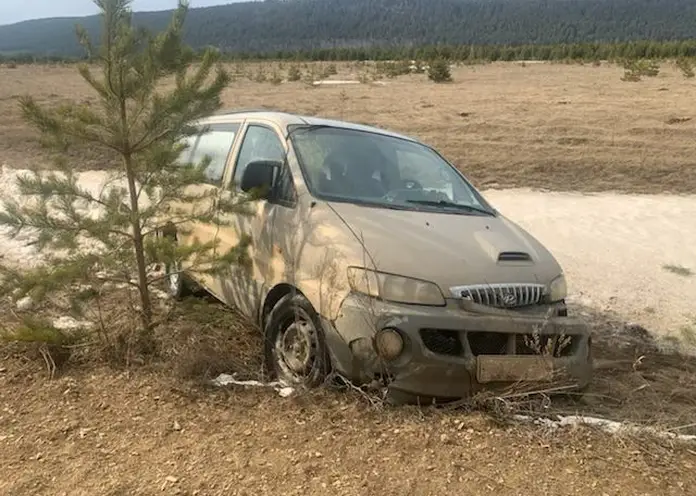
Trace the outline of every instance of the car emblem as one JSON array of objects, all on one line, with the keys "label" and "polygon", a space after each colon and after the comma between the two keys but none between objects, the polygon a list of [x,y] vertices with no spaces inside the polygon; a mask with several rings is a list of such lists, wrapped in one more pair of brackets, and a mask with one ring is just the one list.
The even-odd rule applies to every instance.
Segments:
[{"label": "car emblem", "polygon": [[514,293],[508,292],[506,292],[502,294],[502,302],[505,307],[512,307],[516,305],[517,303],[517,297]]}]

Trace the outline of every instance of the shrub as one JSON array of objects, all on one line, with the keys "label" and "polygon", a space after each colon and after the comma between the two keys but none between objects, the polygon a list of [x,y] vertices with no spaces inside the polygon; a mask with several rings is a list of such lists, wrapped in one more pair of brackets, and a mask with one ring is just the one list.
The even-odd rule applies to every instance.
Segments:
[{"label": "shrub", "polygon": [[294,65],[292,65],[288,70],[288,81],[294,82],[299,81],[302,79],[302,73],[298,66]]},{"label": "shrub", "polygon": [[659,74],[660,68],[657,62],[650,60],[640,59],[642,60],[628,60],[623,63],[623,66],[625,70],[623,77],[621,79],[628,82],[638,82],[644,77],[655,77]]},{"label": "shrub", "polygon": [[682,58],[677,59],[676,63],[677,67],[681,72],[684,77],[688,79],[693,78],[696,76],[693,63],[691,59],[684,57],[680,57]]},{"label": "shrub", "polygon": [[428,78],[432,81],[438,83],[448,82],[452,81],[452,78],[449,63],[446,59],[439,58],[430,62],[428,70]]}]

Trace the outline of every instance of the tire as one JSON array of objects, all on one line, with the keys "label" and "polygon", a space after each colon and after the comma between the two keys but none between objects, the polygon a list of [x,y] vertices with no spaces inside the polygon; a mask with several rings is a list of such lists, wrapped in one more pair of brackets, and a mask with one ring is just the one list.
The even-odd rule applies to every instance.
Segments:
[{"label": "tire", "polygon": [[331,370],[331,363],[323,329],[318,315],[308,300],[302,294],[292,293],[281,298],[268,315],[264,328],[264,356],[267,370],[272,377],[294,386],[301,386],[314,389],[324,383]]},{"label": "tire", "polygon": [[180,268],[180,264],[171,264],[165,264],[165,284],[167,292],[173,299],[178,300],[182,299],[185,294],[186,288],[184,279],[184,275]]},{"label": "tire", "polygon": [[[165,277],[164,280],[167,294],[175,300],[180,300],[189,293],[186,281],[185,273],[181,269],[181,263],[169,263],[164,266]],[[167,232],[160,235],[172,238],[176,241],[176,233]]]}]

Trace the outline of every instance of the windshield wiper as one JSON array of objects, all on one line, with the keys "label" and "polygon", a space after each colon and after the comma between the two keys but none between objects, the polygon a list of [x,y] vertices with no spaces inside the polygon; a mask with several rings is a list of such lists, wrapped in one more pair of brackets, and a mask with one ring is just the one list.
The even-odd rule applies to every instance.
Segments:
[{"label": "windshield wiper", "polygon": [[492,216],[495,214],[487,209],[465,204],[460,204],[448,201],[442,200],[435,201],[431,200],[407,200],[407,203],[411,203],[416,204],[436,207],[453,208],[462,210],[473,211],[481,213]]}]

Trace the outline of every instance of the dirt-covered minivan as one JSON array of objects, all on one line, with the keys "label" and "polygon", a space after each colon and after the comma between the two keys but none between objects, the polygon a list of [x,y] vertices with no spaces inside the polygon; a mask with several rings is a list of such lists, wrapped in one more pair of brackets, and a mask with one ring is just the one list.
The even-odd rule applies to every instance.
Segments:
[{"label": "dirt-covered minivan", "polygon": [[[255,204],[252,216],[227,214],[225,226],[195,225],[189,234],[178,236],[177,243],[218,240],[222,250],[236,245],[244,234],[250,236],[250,267],[233,269],[226,276],[196,275],[194,281],[221,300],[258,322],[265,336],[264,356],[270,372],[284,382],[317,387],[333,372],[360,384],[384,381],[392,398],[400,401],[465,397],[484,387],[497,388],[519,382],[546,385],[551,381],[582,389],[590,382],[592,368],[590,331],[584,323],[567,315],[566,283],[562,269],[548,250],[529,234],[498,212],[451,163],[431,147],[417,140],[374,127],[265,110],[222,113],[200,122],[202,132],[192,140],[188,158],[195,162],[207,154],[211,159],[207,175],[221,195],[263,190],[268,193]],[[167,267],[167,285],[173,296],[182,295],[184,267]]]}]

